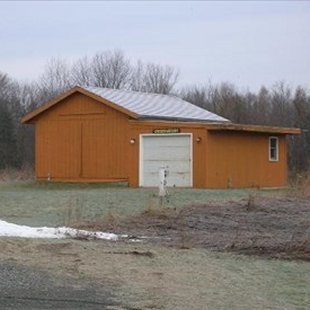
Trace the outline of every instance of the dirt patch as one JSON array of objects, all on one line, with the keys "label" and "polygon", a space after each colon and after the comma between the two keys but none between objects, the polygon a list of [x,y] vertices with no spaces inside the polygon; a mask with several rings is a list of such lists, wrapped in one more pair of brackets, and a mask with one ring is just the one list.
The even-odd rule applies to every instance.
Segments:
[{"label": "dirt patch", "polygon": [[293,197],[272,198],[268,197],[251,197],[238,202],[233,202],[222,204],[193,205],[181,209],[161,208],[148,209],[137,215],[119,219],[117,225],[110,226],[109,222],[97,223],[94,228],[92,223],[84,223],[83,228],[90,229],[111,230],[117,233],[125,233],[135,236],[145,236],[147,241],[186,249],[196,247],[200,247],[218,251],[227,251],[245,254],[250,254],[289,259],[295,259],[310,260],[310,203],[308,199]]}]

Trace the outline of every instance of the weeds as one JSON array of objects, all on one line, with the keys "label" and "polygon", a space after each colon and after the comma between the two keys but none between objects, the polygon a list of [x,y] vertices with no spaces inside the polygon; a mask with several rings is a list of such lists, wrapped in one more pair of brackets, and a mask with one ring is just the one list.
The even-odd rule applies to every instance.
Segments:
[{"label": "weeds", "polygon": [[179,248],[182,249],[190,249],[194,247],[194,244],[193,239],[187,230],[183,229],[180,233],[180,244]]},{"label": "weeds", "polygon": [[156,196],[151,196],[147,201],[145,209],[143,210],[141,214],[142,216],[146,216],[151,218],[166,219],[169,217],[169,209],[159,202],[159,205],[156,205],[155,200]]},{"label": "weeds", "polygon": [[310,196],[310,171],[308,171],[302,174],[297,174],[293,180],[291,181],[291,185],[290,187],[293,194],[294,195],[298,197],[305,198],[309,198]]},{"label": "weeds", "polygon": [[83,220],[83,214],[85,206],[84,199],[81,197],[71,197],[64,207],[63,218],[63,224],[64,226],[73,227],[81,225]]},{"label": "weeds", "polygon": [[248,211],[252,211],[256,209],[258,207],[257,202],[257,194],[254,192],[250,192],[247,200],[246,206],[246,210]]},{"label": "weeds", "polygon": [[98,223],[100,227],[100,225],[108,229],[108,230],[117,231],[120,225],[121,220],[121,216],[115,212],[109,210],[108,214],[102,219],[101,218],[101,223]]},{"label": "weeds", "polygon": [[28,181],[33,180],[35,179],[33,167],[29,166],[26,166],[21,169],[5,168],[7,169],[0,170],[0,182],[4,182],[21,181]]},{"label": "weeds", "polygon": [[143,212],[142,210],[142,215],[147,217],[159,219],[163,219],[162,220],[170,218],[169,217],[169,213],[170,213],[168,208],[166,207],[152,207],[148,206]]}]

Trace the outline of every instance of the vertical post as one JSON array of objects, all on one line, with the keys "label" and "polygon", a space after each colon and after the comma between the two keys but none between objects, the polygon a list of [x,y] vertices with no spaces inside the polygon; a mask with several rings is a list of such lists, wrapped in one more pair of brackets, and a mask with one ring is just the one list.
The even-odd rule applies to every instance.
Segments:
[{"label": "vertical post", "polygon": [[160,204],[162,207],[163,203],[163,199],[167,196],[167,181],[168,171],[167,167],[161,167],[159,170],[159,196]]}]

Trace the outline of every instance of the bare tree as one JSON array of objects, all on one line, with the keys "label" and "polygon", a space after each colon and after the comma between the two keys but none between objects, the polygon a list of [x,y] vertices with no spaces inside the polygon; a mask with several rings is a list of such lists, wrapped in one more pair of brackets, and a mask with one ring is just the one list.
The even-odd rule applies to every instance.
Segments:
[{"label": "bare tree", "polygon": [[171,93],[178,80],[179,72],[172,66],[149,63],[145,64],[139,61],[134,67],[125,56],[123,52],[119,50],[106,51],[95,54],[92,58],[84,57],[79,59],[70,67],[65,60],[61,59],[52,58],[47,64],[44,72],[40,78],[38,85],[44,97],[49,98],[66,89],[75,85],[101,87],[117,89],[129,89],[141,91],[166,94]]},{"label": "bare tree", "polygon": [[166,65],[166,66],[158,64],[153,63],[149,63],[145,64],[139,60],[133,68],[131,77],[130,86],[131,90],[139,91],[155,93],[168,94],[172,92],[176,83],[177,83],[179,77],[179,73],[174,67]]},{"label": "bare tree", "polygon": [[93,78],[92,82],[93,86],[109,88],[117,89],[124,88],[128,85],[131,72],[131,68],[129,60],[125,58],[123,52],[118,50],[113,51],[106,51],[101,53],[97,53],[92,59],[91,64],[91,69]]},{"label": "bare tree", "polygon": [[254,102],[253,107],[252,113],[255,118],[255,120],[254,124],[269,125],[271,125],[270,119],[271,107],[271,98],[270,93],[266,87],[262,86],[259,91],[257,95],[254,97],[256,98]]},{"label": "bare tree", "polygon": [[146,91],[145,88],[145,67],[143,63],[142,63],[140,59],[132,69],[131,74],[129,86],[130,89],[134,91]]},{"label": "bare tree", "polygon": [[294,113],[292,113],[292,102],[293,100],[291,87],[287,85],[282,81],[275,84],[272,89],[271,104],[271,124],[279,126],[293,126],[294,121],[293,120]]},{"label": "bare tree", "polygon": [[179,72],[175,70],[172,66],[167,66],[169,65],[164,66],[157,64],[151,63],[146,64],[146,70],[144,78],[145,80],[145,91],[151,92],[155,93],[168,94],[173,90],[173,88],[177,82],[179,77]]},{"label": "bare tree", "polygon": [[209,106],[209,102],[207,97],[209,93],[206,87],[204,86],[200,87],[196,85],[189,87],[187,87],[182,89],[179,94],[183,99],[196,105],[203,108],[207,109],[211,111],[215,111]]},{"label": "bare tree", "polygon": [[70,67],[65,60],[58,58],[51,58],[46,65],[45,70],[39,79],[38,86],[46,95],[46,98],[49,98],[73,86],[73,82],[72,80]]},{"label": "bare tree", "polygon": [[8,97],[10,93],[9,89],[12,82],[10,78],[9,78],[7,74],[0,72],[0,96],[2,100],[3,100]]},{"label": "bare tree", "polygon": [[299,86],[296,90],[293,101],[293,105],[295,112],[295,126],[302,129],[302,134],[297,137],[290,137],[289,140],[290,144],[289,153],[289,157],[290,165],[293,171],[294,172],[298,171],[302,171],[306,167],[310,168],[310,111],[310,98],[305,89],[304,89]]},{"label": "bare tree", "polygon": [[17,134],[16,130],[18,125],[18,121],[17,116],[19,112],[19,103],[17,99],[17,83],[6,75],[7,74],[0,73],[0,169],[11,167],[20,167],[21,161],[20,152],[19,154],[17,144],[16,137],[17,139]]},{"label": "bare tree", "polygon": [[94,82],[93,70],[91,62],[87,56],[86,56],[77,60],[73,65],[71,71],[72,78],[72,82],[76,85],[85,86],[91,86],[95,83]]}]

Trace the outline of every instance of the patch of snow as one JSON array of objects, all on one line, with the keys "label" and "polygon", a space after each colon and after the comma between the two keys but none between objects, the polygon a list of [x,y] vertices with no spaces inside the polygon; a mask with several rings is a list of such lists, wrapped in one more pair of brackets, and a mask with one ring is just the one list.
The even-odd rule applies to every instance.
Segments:
[{"label": "patch of snow", "polygon": [[55,239],[70,238],[91,238],[95,239],[116,240],[120,238],[124,238],[129,237],[126,235],[117,235],[113,233],[108,233],[97,231],[96,232],[76,229],[65,227],[51,228],[53,227],[31,227],[23,225],[19,225],[0,220],[0,236],[12,237],[29,238],[51,238]]}]

